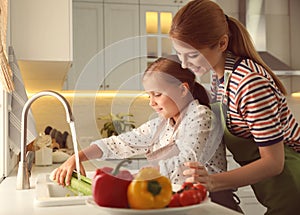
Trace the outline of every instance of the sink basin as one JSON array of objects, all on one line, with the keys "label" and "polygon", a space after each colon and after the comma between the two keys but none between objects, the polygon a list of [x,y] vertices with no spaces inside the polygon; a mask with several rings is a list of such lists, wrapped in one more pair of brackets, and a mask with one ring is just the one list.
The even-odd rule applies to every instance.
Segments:
[{"label": "sink basin", "polygon": [[[57,206],[76,205],[85,204],[86,200],[92,196],[77,196],[67,189],[50,180],[49,176],[51,175],[49,174],[41,174],[37,176],[36,185],[35,192],[36,190],[34,204],[37,206],[45,207],[52,206]],[[87,173],[87,176],[91,178],[93,173]]]}]

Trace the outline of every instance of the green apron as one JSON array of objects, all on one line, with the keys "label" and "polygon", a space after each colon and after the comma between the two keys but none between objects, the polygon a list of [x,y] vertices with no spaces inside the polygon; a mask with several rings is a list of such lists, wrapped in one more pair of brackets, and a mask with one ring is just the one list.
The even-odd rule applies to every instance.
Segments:
[{"label": "green apron", "polygon": [[[285,153],[285,161],[283,173],[252,185],[251,186],[258,201],[267,208],[266,215],[287,215],[300,214],[300,153],[295,152],[295,151],[287,146],[284,147]],[[260,158],[258,147],[254,140],[242,138],[232,135],[228,129],[227,129],[224,112],[224,105],[219,102],[217,103],[211,104],[211,106],[216,115],[219,117],[224,128],[224,142],[229,151],[232,153],[234,160],[242,166],[252,162]]]}]

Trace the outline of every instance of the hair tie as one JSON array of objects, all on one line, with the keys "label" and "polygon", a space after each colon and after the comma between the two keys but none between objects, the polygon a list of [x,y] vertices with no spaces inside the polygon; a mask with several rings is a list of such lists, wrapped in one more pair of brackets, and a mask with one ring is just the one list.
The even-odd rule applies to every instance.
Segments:
[{"label": "hair tie", "polygon": [[226,21],[228,22],[229,21],[229,17],[225,14]]}]

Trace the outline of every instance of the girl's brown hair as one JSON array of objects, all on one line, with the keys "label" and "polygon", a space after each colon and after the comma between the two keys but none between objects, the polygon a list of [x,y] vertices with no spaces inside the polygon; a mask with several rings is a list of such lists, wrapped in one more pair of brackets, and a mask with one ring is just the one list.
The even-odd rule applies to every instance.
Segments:
[{"label": "girl's brown hair", "polygon": [[174,83],[187,83],[189,87],[189,90],[193,97],[193,98],[198,100],[200,104],[210,107],[209,102],[210,104],[210,100],[207,92],[204,87],[197,82],[196,83],[196,78],[194,73],[188,69],[186,69],[182,68],[179,60],[177,56],[175,55],[170,55],[172,56],[165,57],[161,57],[149,65],[144,74],[143,79],[144,81],[147,77],[147,76],[157,72],[159,72],[163,74],[168,74],[166,75],[162,75],[158,77],[165,79],[163,80],[171,84]]},{"label": "girl's brown hair", "polygon": [[274,80],[276,84],[283,94],[286,94],[286,89],[276,75],[272,71],[268,65],[264,62],[257,52],[253,44],[250,34],[243,25],[243,24],[236,19],[225,15],[223,11],[218,4],[209,0],[192,0],[179,10],[173,18],[171,28],[169,33],[170,37],[186,43],[197,49],[210,47],[214,47],[222,36],[226,34],[229,36],[229,42],[227,50],[231,51],[234,55],[251,59],[264,67]]}]

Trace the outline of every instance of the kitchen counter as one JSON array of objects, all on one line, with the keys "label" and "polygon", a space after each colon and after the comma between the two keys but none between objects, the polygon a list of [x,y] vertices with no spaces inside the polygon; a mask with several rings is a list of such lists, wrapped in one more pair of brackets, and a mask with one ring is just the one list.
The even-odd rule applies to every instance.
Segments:
[{"label": "kitchen counter", "polygon": [[[35,191],[35,182],[37,175],[45,173],[49,173],[59,165],[53,165],[46,167],[39,167],[33,166],[32,173],[30,180],[31,189],[25,190],[16,190],[16,177],[17,169],[15,169],[11,175],[5,179],[0,185],[0,203],[1,201],[0,214],[3,215],[17,215],[21,214],[40,215],[64,215],[69,214],[76,215],[89,214],[87,215],[100,214],[104,214],[104,212],[97,208],[86,205],[65,206],[49,207],[38,207],[34,205]],[[189,211],[190,215],[194,214],[217,215],[239,215],[241,214],[236,212],[214,203],[209,202],[205,208],[199,208],[195,210]],[[92,171],[95,169],[95,165],[88,162],[84,164],[86,171]],[[103,166],[109,166],[114,165],[110,163],[102,162]]]}]

